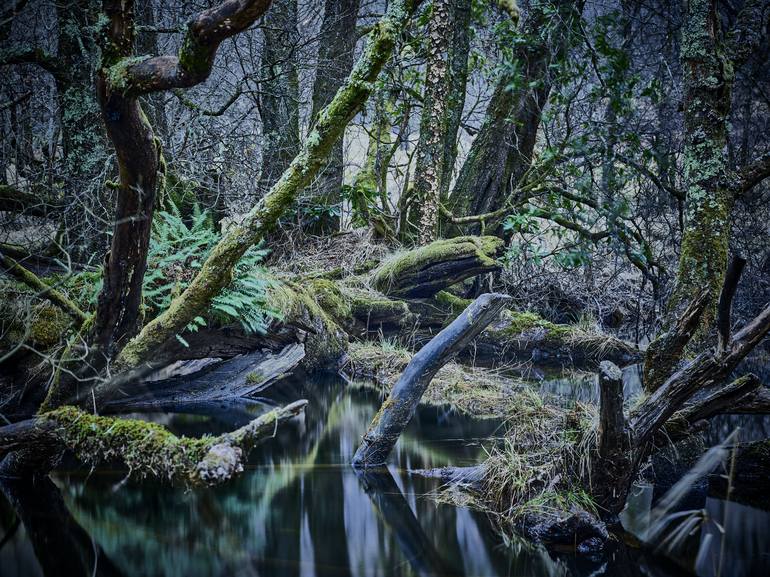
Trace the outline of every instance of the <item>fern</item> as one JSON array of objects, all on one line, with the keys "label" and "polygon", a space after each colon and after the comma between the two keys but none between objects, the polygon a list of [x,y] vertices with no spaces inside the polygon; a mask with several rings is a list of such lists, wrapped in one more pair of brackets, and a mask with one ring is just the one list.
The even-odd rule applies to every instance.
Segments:
[{"label": "fern", "polygon": [[[144,281],[143,292],[145,305],[155,314],[167,309],[173,299],[185,289],[200,269],[207,256],[220,239],[220,235],[211,228],[209,214],[205,211],[195,210],[189,225],[184,222],[178,210],[172,204],[170,212],[158,212],[154,221],[148,256],[148,266]],[[234,269],[233,280],[229,286],[213,299],[209,311],[211,317],[220,323],[239,322],[248,333],[264,333],[272,319],[279,315],[267,305],[266,293],[269,283],[264,277],[261,263],[269,251],[255,247],[245,253]],[[193,333],[207,324],[203,317],[197,317],[186,328]],[[187,343],[180,335],[176,336],[182,344]]]}]

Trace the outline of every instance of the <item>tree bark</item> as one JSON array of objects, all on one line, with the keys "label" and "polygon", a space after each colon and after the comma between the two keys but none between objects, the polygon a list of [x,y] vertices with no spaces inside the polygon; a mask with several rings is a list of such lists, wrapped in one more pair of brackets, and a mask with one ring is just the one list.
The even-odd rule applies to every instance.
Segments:
[{"label": "tree bark", "polygon": [[355,467],[374,467],[383,465],[394,445],[412,417],[425,390],[436,373],[442,366],[469,343],[491,322],[496,318],[510,297],[496,293],[489,293],[480,296],[456,319],[419,351],[408,365],[370,425],[352,461]]},{"label": "tree bark", "polygon": [[515,50],[516,68],[508,67],[509,71],[501,75],[488,106],[484,122],[472,145],[449,198],[449,208],[456,217],[488,213],[503,207],[510,193],[530,165],[543,108],[550,93],[553,81],[551,66],[563,58],[568,47],[573,27],[580,17],[584,1],[555,0],[553,6],[547,1],[533,2],[520,27],[521,33],[528,41],[519,45]]},{"label": "tree bark", "polygon": [[[353,67],[356,42],[355,30],[359,8],[359,0],[326,0],[319,40],[318,62],[313,90],[311,115],[315,123],[323,109],[331,103],[338,91],[345,83]],[[343,141],[341,137],[331,148],[325,165],[310,191],[311,208],[316,207],[320,209],[320,214],[316,219],[306,225],[306,230],[314,234],[323,234],[336,231],[339,227],[339,216],[333,213],[332,209],[341,204],[341,192],[344,172]]]},{"label": "tree bark", "polygon": [[448,80],[447,127],[444,140],[443,163],[441,179],[441,191],[440,198],[443,203],[448,197],[457,155],[458,137],[464,109],[467,88],[468,68],[468,59],[470,51],[470,44],[471,0],[451,0],[450,4],[452,21],[451,26],[452,38],[449,51]]},{"label": "tree bark", "polygon": [[275,0],[265,18],[265,35],[261,66],[262,74],[265,79],[260,109],[263,127],[263,139],[262,170],[258,186],[258,198],[268,192],[298,153],[300,148],[299,125],[299,88],[298,73],[296,64],[299,36],[297,29],[297,0]]},{"label": "tree bark", "polygon": [[425,245],[436,239],[438,234],[439,214],[439,205],[442,186],[441,180],[444,168],[444,151],[447,137],[449,104],[448,67],[450,40],[450,0],[433,0],[431,18],[428,27],[428,49],[423,97],[423,104],[414,180],[414,192],[417,196],[417,204],[413,205],[419,214],[418,233],[418,244]]},{"label": "tree bark", "polygon": [[693,299],[703,287],[711,288],[709,304],[702,317],[700,327],[703,333],[711,327],[715,318],[717,298],[727,271],[731,215],[735,197],[727,151],[727,123],[730,112],[735,70],[740,67],[762,38],[759,31],[763,25],[763,0],[748,0],[743,7],[727,40],[723,38],[716,0],[692,0],[688,4],[683,34],[681,58],[683,67],[685,144],[683,165],[686,188],[686,223],[682,239],[676,289],[668,306],[674,315]]}]

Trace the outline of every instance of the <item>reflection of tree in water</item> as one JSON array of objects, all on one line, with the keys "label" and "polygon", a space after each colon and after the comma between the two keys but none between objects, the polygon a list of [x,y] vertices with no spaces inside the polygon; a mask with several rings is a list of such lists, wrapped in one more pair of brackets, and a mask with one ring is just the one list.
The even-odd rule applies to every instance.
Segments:
[{"label": "reflection of tree in water", "polygon": [[101,548],[77,522],[66,508],[60,492],[51,480],[46,477],[32,481],[0,480],[0,488],[5,498],[15,511],[17,518],[23,525],[43,574],[48,577],[65,575],[69,577],[92,576],[112,577],[123,575],[106,555]]},{"label": "reflection of tree in water", "polygon": [[[470,511],[437,504],[423,496],[437,489],[434,481],[401,472],[362,486],[348,465],[361,434],[381,401],[375,393],[349,390],[335,381],[307,387],[288,380],[269,393],[272,401],[280,403],[302,397],[311,400],[303,423],[277,430],[277,438],[253,451],[248,472],[225,485],[212,489],[186,492],[150,483],[121,482],[126,473],[99,469],[85,479],[79,474],[61,474],[64,500],[49,480],[46,486],[58,494],[55,511],[48,511],[45,526],[68,552],[72,568],[62,575],[92,574],[94,554],[98,556],[101,575],[115,574],[116,565],[127,575],[256,575],[379,576],[424,574],[493,575],[549,575],[585,574],[573,558],[554,561],[546,551],[522,544],[504,551],[486,519]],[[401,468],[430,468],[481,459],[482,449],[463,440],[496,433],[497,423],[453,417],[448,427],[441,408],[421,408],[394,453]],[[169,416],[169,427],[188,434],[210,430],[213,425],[197,416]],[[20,519],[34,528],[42,524],[25,512]],[[92,542],[86,529],[113,560],[112,565]],[[216,416],[221,421],[240,412],[229,410]],[[39,496],[36,503],[54,503],[53,497]],[[232,428],[230,423],[220,422],[214,426]],[[29,540],[41,538],[30,531]]]}]

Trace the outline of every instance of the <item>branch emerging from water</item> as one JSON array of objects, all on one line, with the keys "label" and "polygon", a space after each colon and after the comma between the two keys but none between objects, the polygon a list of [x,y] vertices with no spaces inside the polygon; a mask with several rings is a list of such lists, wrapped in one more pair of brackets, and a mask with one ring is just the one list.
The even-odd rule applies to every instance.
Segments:
[{"label": "branch emerging from water", "polygon": [[175,484],[195,486],[213,486],[226,481],[242,471],[249,452],[260,440],[274,436],[278,426],[301,413],[307,404],[307,400],[298,400],[288,405],[269,411],[237,430],[214,437],[193,438],[176,436],[160,425],[143,421],[91,415],[71,406],[65,406],[32,419],[0,428],[0,454],[25,447],[52,445],[72,450],[81,461],[93,464],[105,461],[120,460],[135,474],[142,478],[151,476],[167,480]]}]

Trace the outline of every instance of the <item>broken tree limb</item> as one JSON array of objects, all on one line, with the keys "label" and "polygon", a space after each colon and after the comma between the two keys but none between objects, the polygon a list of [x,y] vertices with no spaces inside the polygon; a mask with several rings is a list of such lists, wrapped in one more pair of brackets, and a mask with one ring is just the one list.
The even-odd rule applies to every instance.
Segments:
[{"label": "broken tree limb", "polygon": [[12,258],[0,251],[0,263],[6,273],[15,278],[37,292],[37,296],[47,299],[61,309],[75,321],[75,328],[79,328],[88,320],[88,316],[70,299],[63,293],[43,281],[39,277]]},{"label": "broken tree limb", "polygon": [[650,343],[645,355],[643,374],[643,383],[646,390],[652,392],[658,389],[674,372],[688,344],[697,330],[702,316],[711,301],[709,289],[703,289],[689,305],[677,320],[673,327]]},{"label": "broken tree limb", "polygon": [[477,237],[465,236],[436,241],[420,248],[396,255],[380,265],[375,271],[372,280],[372,286],[387,296],[402,298],[416,298],[431,297],[443,289],[476,275],[494,271],[500,268],[495,258],[501,255],[504,247],[504,241],[498,237],[488,236]]},{"label": "broken tree limb", "polygon": [[35,418],[0,428],[0,455],[25,448],[53,449],[71,449],[80,460],[91,464],[117,459],[125,463],[131,472],[141,477],[153,476],[178,484],[196,486],[211,486],[224,482],[243,470],[243,465],[251,449],[259,441],[273,436],[278,426],[301,413],[307,404],[307,400],[299,400],[285,406],[269,411],[237,430],[214,437],[192,438],[176,436],[157,424],[141,421],[91,415],[71,406],[65,406]]},{"label": "broken tree limb", "polygon": [[633,412],[631,425],[639,445],[645,444],[658,429],[698,391],[718,386],[725,381],[736,367],[770,331],[770,304],[762,312],[735,334],[728,349],[722,353],[704,352],[673,375]]},{"label": "broken tree limb", "polygon": [[724,283],[717,306],[717,319],[716,323],[718,338],[718,342],[717,347],[719,352],[723,352],[729,345],[731,326],[731,318],[732,302],[743,270],[746,264],[746,260],[739,255],[734,255],[728,267],[726,274]]},{"label": "broken tree limb", "polygon": [[510,297],[497,293],[488,293],[478,297],[448,326],[439,333],[413,357],[370,425],[353,459],[354,467],[382,466],[406,426],[411,419],[424,392],[438,370],[456,354],[476,337],[485,327],[497,317]]},{"label": "broken tree limb", "polygon": [[696,424],[715,415],[736,412],[741,412],[740,406],[750,403],[750,399],[756,399],[755,395],[762,387],[761,382],[754,374],[747,374],[736,379],[726,386],[718,386],[698,394],[681,410],[676,412],[665,425],[665,440],[669,442],[686,436],[691,433]]}]

